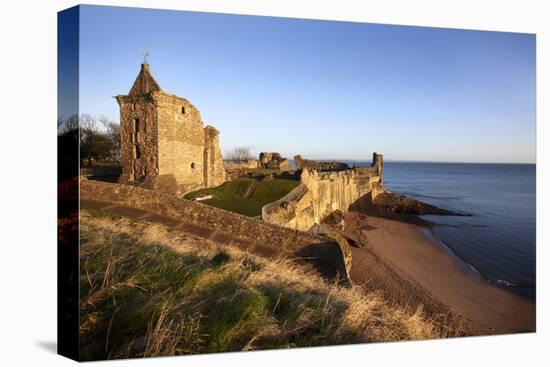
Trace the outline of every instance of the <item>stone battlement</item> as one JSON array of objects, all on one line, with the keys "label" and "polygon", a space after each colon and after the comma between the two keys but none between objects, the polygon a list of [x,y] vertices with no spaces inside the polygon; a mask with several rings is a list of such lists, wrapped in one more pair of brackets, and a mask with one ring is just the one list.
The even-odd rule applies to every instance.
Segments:
[{"label": "stone battlement", "polygon": [[313,169],[320,172],[323,171],[337,171],[348,170],[349,166],[345,163],[333,161],[319,161],[304,159],[300,155],[296,155],[294,158],[296,165],[297,170],[309,169]]},{"label": "stone battlement", "polygon": [[303,168],[300,185],[284,197],[277,201],[262,207],[262,218],[267,222],[304,231],[315,231],[322,220],[336,210],[345,211],[360,198],[370,193],[373,199],[385,190],[382,185],[383,162],[382,155],[374,153],[372,166],[325,172],[312,168]]}]

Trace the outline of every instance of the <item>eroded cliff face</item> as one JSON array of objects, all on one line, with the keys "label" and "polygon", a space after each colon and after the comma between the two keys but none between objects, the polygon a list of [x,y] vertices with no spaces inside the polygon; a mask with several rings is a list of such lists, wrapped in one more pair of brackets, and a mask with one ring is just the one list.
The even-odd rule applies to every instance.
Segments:
[{"label": "eroded cliff face", "polygon": [[262,211],[262,218],[267,222],[299,230],[307,231],[316,230],[325,218],[337,209],[344,212],[361,197],[370,194],[374,198],[384,192],[382,184],[382,174],[383,168],[382,155],[374,153],[372,167],[363,167],[338,171],[322,172],[316,169],[304,168],[301,175],[301,184],[287,195],[281,199],[264,207]]}]

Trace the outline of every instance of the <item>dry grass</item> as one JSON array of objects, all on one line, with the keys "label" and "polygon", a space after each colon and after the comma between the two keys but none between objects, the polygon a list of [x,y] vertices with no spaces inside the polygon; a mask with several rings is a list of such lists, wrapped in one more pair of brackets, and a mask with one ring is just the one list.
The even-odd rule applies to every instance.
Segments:
[{"label": "dry grass", "polygon": [[379,294],[365,293],[360,287],[344,288],[303,272],[291,262],[266,260],[230,247],[225,247],[187,234],[170,232],[162,225],[105,216],[96,212],[83,211],[81,215],[81,338],[82,358],[87,360],[279,348],[416,339],[439,338],[454,335],[437,326],[436,320],[426,320],[419,309],[415,314],[388,303]]}]

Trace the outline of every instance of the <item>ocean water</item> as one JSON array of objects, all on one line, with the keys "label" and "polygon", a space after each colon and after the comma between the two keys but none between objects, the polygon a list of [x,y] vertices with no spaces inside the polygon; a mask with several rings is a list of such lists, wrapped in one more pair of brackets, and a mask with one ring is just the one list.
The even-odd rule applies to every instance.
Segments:
[{"label": "ocean water", "polygon": [[535,263],[536,247],[536,166],[532,164],[477,164],[384,162],[384,185],[392,191],[408,195],[416,199],[447,209],[469,213],[470,217],[424,216],[424,218],[440,224],[431,229],[433,235],[484,280],[530,298],[535,298],[536,267]]}]

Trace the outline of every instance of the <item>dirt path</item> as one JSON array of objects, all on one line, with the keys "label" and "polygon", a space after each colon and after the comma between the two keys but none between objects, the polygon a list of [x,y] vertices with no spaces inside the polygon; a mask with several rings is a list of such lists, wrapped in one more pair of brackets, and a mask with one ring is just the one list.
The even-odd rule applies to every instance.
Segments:
[{"label": "dirt path", "polygon": [[80,203],[82,208],[88,208],[102,211],[114,215],[123,216],[133,220],[143,220],[162,224],[173,230],[190,233],[202,238],[208,239],[221,244],[235,246],[243,250],[257,254],[264,257],[273,258],[286,255],[284,253],[278,252],[271,248],[233,236],[227,232],[219,230],[184,222],[180,220],[139,209],[121,205],[98,201],[85,199],[81,199]]},{"label": "dirt path", "polygon": [[[81,198],[80,202],[81,208],[98,210],[112,215],[123,216],[130,219],[138,221],[147,221],[164,225],[174,231],[180,231],[198,236],[223,245],[228,245],[235,246],[241,249],[262,257],[274,259],[281,258],[286,258],[291,260],[302,267],[308,273],[313,273],[327,279],[332,280],[337,276],[337,271],[335,266],[329,261],[327,261],[320,256],[316,256],[316,252],[310,252],[311,256],[304,256],[303,253],[306,248],[300,247],[292,251],[281,248],[277,249],[259,244],[258,241],[246,240],[235,236],[228,232],[218,229],[213,229],[207,225],[203,226],[162,215],[137,208],[106,202]],[[329,244],[319,243],[314,243],[313,246],[318,246],[323,251],[327,251],[326,246]],[[322,255],[322,257],[331,256],[330,252]]]},{"label": "dirt path", "polygon": [[[401,291],[390,274],[396,274],[398,278],[406,279],[413,287],[419,287],[425,290],[434,298],[465,317],[480,335],[531,331],[535,331],[535,303],[512,293],[484,282],[472,276],[429,235],[418,226],[381,218],[361,216],[354,213],[348,213],[346,220],[346,231],[361,241],[364,248],[354,248],[353,253],[352,278],[361,279],[373,275],[373,280],[384,283],[379,285],[382,289],[390,287],[396,296],[414,294],[406,291],[407,286],[403,285]],[[411,303],[419,302],[418,299],[410,298]],[[390,272],[385,272],[384,267],[391,268]],[[375,276],[378,268],[380,275]],[[383,278],[386,273],[391,276]],[[431,306],[428,299],[426,305]]]}]

